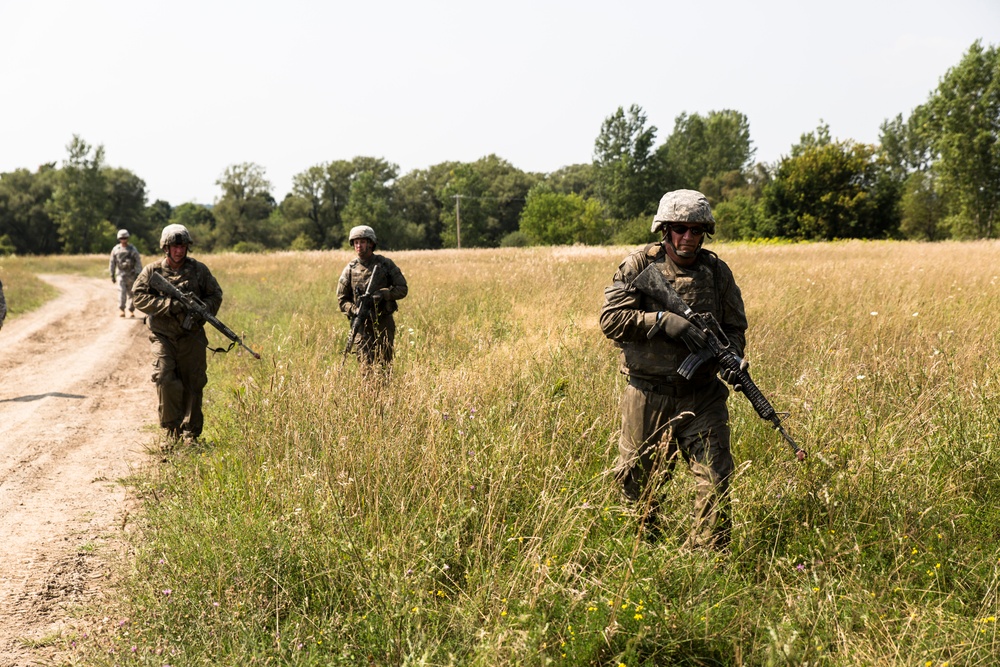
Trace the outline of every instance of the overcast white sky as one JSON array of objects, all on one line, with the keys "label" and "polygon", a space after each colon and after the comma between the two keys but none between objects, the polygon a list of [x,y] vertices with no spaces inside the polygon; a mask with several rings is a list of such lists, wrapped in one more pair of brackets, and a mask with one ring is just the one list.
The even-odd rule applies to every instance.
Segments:
[{"label": "overcast white sky", "polygon": [[568,164],[589,162],[602,121],[619,107],[640,104],[661,143],[672,131],[676,115],[732,108],[747,115],[758,161],[773,162],[825,119],[834,138],[876,143],[881,122],[922,104],[949,68],[957,64],[974,40],[1000,45],[1000,0],[809,1],[535,0],[283,1],[0,0],[0,173],[64,160],[73,134],[105,148],[107,165],[128,168],[146,181],[150,201],[213,203],[220,191],[215,182],[229,164],[252,161],[264,167],[279,202],[290,189],[292,176],[315,164],[362,155],[383,157],[407,172],[449,160],[472,161],[493,152],[524,171],[550,172]]}]

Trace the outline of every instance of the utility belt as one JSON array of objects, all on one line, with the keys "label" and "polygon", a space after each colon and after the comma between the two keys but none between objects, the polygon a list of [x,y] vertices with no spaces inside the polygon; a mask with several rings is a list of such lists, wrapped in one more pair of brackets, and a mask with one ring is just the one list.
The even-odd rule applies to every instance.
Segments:
[{"label": "utility belt", "polygon": [[635,388],[645,392],[653,393],[664,396],[677,397],[682,397],[687,396],[702,390],[710,385],[715,380],[712,377],[700,382],[684,381],[681,383],[662,383],[658,384],[649,382],[632,376],[628,376],[628,384]]}]

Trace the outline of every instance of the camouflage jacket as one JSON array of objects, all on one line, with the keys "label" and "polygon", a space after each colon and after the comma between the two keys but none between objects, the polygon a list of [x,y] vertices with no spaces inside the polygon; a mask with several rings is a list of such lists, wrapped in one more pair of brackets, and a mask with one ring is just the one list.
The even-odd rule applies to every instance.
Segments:
[{"label": "camouflage jacket", "polygon": [[366,265],[355,257],[344,269],[339,279],[337,289],[338,304],[341,311],[349,316],[357,298],[365,294],[374,268],[378,265],[378,270],[371,285],[372,294],[378,294],[376,301],[376,321],[385,316],[391,316],[398,308],[396,301],[403,298],[409,293],[406,279],[393,261],[382,255],[373,254]]},{"label": "camouflage jacket", "polygon": [[170,282],[183,292],[192,294],[204,302],[212,314],[217,314],[222,303],[223,293],[218,283],[206,265],[188,256],[179,270],[174,271],[168,267],[166,257],[146,266],[139,275],[133,287],[134,303],[139,310],[147,314],[147,324],[152,332],[175,338],[203,331],[204,322],[198,321],[189,331],[182,327],[186,314],[183,310],[171,313],[172,299],[159,293],[149,285],[149,275],[153,272],[160,273]]},{"label": "camouflage jacket", "polygon": [[134,278],[138,275],[142,268],[142,264],[140,254],[133,244],[128,244],[124,247],[119,244],[113,248],[110,255],[109,270],[111,277],[114,278],[118,275],[128,278]]},{"label": "camouflage jacket", "polygon": [[630,253],[619,266],[611,286],[605,289],[605,301],[599,316],[602,332],[621,349],[620,372],[656,384],[699,385],[708,383],[720,369],[714,361],[702,364],[690,382],[678,374],[678,368],[690,352],[684,344],[661,333],[649,340],[646,336],[656,321],[656,313],[664,307],[632,287],[633,281],[648,264],[656,264],[684,301],[694,312],[712,312],[738,355],[743,356],[747,323],[742,296],[729,267],[713,253],[704,249],[700,250],[695,263],[689,267],[679,267],[667,256],[662,244],[657,243]]}]

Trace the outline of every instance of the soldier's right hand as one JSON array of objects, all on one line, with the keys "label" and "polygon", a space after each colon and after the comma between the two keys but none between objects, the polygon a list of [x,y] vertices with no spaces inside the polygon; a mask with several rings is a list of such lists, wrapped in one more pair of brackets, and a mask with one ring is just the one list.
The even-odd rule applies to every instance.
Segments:
[{"label": "soldier's right hand", "polygon": [[175,299],[170,299],[169,312],[172,314],[178,314],[183,313],[185,309],[183,303]]},{"label": "soldier's right hand", "polygon": [[111,282],[114,283],[116,282],[116,280],[114,276],[111,277]]},{"label": "soldier's right hand", "polygon": [[670,337],[678,341],[683,343],[693,352],[703,349],[707,344],[707,339],[703,332],[683,317],[674,313],[664,312],[661,316],[663,331]]}]

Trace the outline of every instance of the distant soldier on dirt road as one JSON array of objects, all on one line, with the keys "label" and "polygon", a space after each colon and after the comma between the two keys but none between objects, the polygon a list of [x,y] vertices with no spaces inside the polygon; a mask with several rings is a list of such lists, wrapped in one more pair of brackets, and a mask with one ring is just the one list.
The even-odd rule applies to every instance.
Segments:
[{"label": "distant soldier on dirt road", "polygon": [[129,242],[130,234],[126,229],[120,229],[117,234],[118,243],[111,252],[109,266],[109,270],[112,282],[118,282],[120,289],[119,305],[120,317],[125,317],[125,311],[128,307],[130,317],[134,317],[135,305],[133,299],[133,285],[142,267],[141,258],[137,249]]}]

